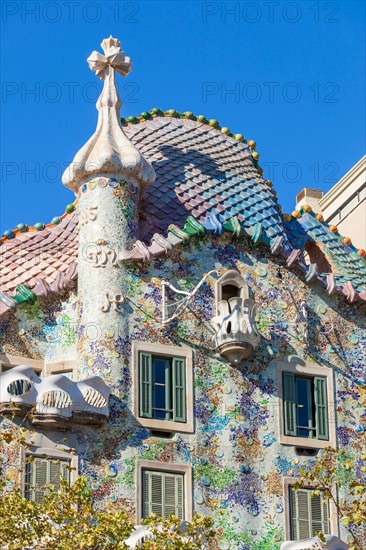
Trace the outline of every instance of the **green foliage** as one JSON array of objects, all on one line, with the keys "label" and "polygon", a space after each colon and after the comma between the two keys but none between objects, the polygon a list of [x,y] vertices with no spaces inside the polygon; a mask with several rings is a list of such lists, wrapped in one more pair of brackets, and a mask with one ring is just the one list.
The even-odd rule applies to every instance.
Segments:
[{"label": "green foliage", "polygon": [[[48,485],[42,502],[29,501],[24,498],[19,486],[13,487],[9,490],[2,463],[0,461],[0,547],[9,550],[37,549],[48,550],[64,550],[71,546],[83,550],[127,550],[126,540],[134,530],[133,518],[127,508],[119,502],[111,503],[105,510],[95,506],[87,478],[81,475],[70,487],[67,481],[62,479],[59,487]],[[209,548],[214,535],[211,519],[196,515],[191,522],[187,524],[187,532],[183,535],[179,530],[180,520],[172,516],[165,520],[153,516],[143,521],[151,527],[151,538],[145,539],[140,548],[150,550],[159,549],[176,550],[174,549],[195,550]],[[8,445],[22,445],[25,449],[29,448],[30,431],[14,426],[4,431],[0,438],[0,443]],[[34,457],[30,455],[26,460],[32,461]]]},{"label": "green foliage", "polygon": [[[366,537],[366,453],[357,457],[342,450],[337,450],[329,447],[323,451],[312,464],[310,468],[301,468],[300,473],[301,479],[294,487],[298,488],[305,485],[310,486],[317,491],[322,491],[333,503],[336,508],[341,521],[343,525],[350,535],[350,550],[363,550]],[[321,540],[325,540],[323,534],[318,534]]]}]

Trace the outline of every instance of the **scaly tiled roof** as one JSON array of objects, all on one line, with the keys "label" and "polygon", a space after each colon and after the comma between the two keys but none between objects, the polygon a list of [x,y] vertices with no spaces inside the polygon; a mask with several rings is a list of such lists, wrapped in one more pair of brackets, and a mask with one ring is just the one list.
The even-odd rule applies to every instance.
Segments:
[{"label": "scaly tiled roof", "polygon": [[143,198],[141,208],[144,217],[141,224],[140,239],[147,241],[157,232],[165,231],[171,222],[182,227],[187,216],[191,215],[202,223],[210,213],[218,215],[224,223],[235,215],[247,230],[257,223],[263,223],[264,231],[269,240],[284,233],[283,221],[278,208],[275,194],[268,184],[261,176],[257,167],[253,162],[251,147],[209,125],[192,119],[159,116],[125,127],[125,133],[142,154],[153,166],[156,173],[156,180],[148,189]]},{"label": "scaly tiled roof", "polygon": [[315,215],[311,212],[303,212],[301,217],[298,219],[291,217],[290,221],[285,222],[285,226],[291,242],[294,247],[303,249],[306,243],[311,240],[317,244],[321,244],[326,257],[330,260],[337,286],[342,287],[347,281],[351,281],[357,291],[362,291],[366,283],[366,266],[365,262],[358,253],[356,249],[350,244],[350,240],[338,234],[337,229],[333,226],[330,227],[323,222],[319,221]]},{"label": "scaly tiled roof", "polygon": [[[366,278],[366,263],[353,247],[345,246],[336,235],[309,213],[282,217],[271,182],[263,179],[257,163],[259,156],[255,150],[255,142],[245,140],[241,134],[231,135],[229,128],[221,128],[215,120],[208,121],[202,116],[196,117],[190,113],[180,115],[174,111],[163,113],[156,108],[149,113],[145,112],[139,118],[131,117],[123,122],[125,134],[153,166],[157,175],[156,180],[148,189],[142,199],[140,211],[140,239],[131,251],[127,251],[122,259],[142,260],[162,253],[190,237],[208,232],[219,234],[225,230],[266,243],[274,253],[282,252],[289,266],[297,264],[305,271],[307,281],[318,280],[326,286],[329,293],[337,290],[345,293],[350,301],[366,299],[365,292],[362,288]],[[40,223],[30,228],[21,223],[15,230],[6,232],[2,239],[1,290],[6,293],[0,306],[3,311],[15,304],[7,299],[19,284],[25,284],[39,296],[69,288],[76,277],[77,245],[77,213],[73,211],[77,202],[67,206],[65,214],[46,225]],[[305,242],[310,239],[323,244],[337,274],[325,275],[318,272],[316,265],[306,266],[302,254]],[[168,232],[167,238],[160,234]],[[17,300],[23,300],[21,293]]]}]

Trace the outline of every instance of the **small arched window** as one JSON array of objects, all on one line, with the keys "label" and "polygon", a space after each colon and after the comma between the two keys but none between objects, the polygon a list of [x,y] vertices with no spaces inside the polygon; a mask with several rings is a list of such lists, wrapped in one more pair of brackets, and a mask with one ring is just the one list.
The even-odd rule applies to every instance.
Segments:
[{"label": "small arched window", "polygon": [[241,289],[237,286],[233,284],[226,284],[222,286],[222,300],[227,300],[228,302],[230,298],[235,297],[240,297],[240,295]]},{"label": "small arched window", "polygon": [[221,276],[216,283],[216,308],[217,310],[218,303],[223,300],[228,301],[232,298],[240,298],[244,299],[249,297],[249,291],[248,287],[243,278],[239,272],[235,270],[229,270]]}]

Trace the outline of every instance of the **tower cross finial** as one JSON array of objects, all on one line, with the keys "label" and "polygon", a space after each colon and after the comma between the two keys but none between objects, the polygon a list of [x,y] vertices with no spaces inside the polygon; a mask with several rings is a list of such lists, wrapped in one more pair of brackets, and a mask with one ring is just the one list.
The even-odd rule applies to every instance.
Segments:
[{"label": "tower cross finial", "polygon": [[117,39],[111,36],[108,38],[103,40],[101,44],[104,54],[103,55],[96,51],[93,51],[87,60],[89,67],[101,80],[105,79],[107,72],[109,66],[123,76],[127,76],[128,73],[132,71],[132,67],[130,58],[126,56],[120,48],[120,41]]},{"label": "tower cross finial", "polygon": [[121,51],[119,40],[110,36],[101,43],[104,55],[94,50],[87,60],[90,68],[104,83],[102,92],[97,102],[98,120],[96,131],[75,156],[73,161],[65,171],[62,180],[65,185],[77,193],[85,178],[110,175],[114,178],[134,179],[138,181],[142,189],[151,184],[155,179],[155,173],[153,167],[141,154],[125,134],[121,125],[120,116],[120,109],[122,105],[115,82],[115,71],[125,77],[132,69],[131,60]]}]

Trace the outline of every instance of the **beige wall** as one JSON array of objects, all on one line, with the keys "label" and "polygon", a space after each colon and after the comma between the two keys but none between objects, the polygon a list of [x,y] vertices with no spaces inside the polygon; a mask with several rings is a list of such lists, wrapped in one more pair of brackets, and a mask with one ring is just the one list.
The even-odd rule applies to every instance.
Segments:
[{"label": "beige wall", "polygon": [[361,203],[347,216],[343,220],[337,224],[337,226],[341,235],[349,237],[356,248],[366,249],[366,200],[364,199],[362,203]]}]

